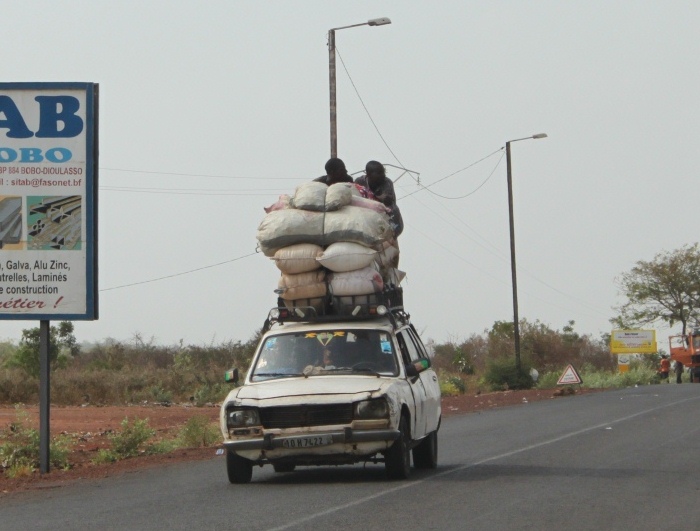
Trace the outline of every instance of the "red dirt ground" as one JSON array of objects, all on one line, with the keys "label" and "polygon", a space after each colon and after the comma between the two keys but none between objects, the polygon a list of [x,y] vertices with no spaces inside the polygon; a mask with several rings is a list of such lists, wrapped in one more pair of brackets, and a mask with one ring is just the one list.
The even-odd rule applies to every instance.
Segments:
[{"label": "red dirt ground", "polygon": [[[41,475],[37,470],[28,476],[9,479],[0,468],[0,498],[8,493],[21,490],[59,487],[70,481],[119,475],[137,468],[156,466],[180,461],[206,459],[214,456],[218,447],[183,449],[168,454],[144,455],[110,464],[93,464],[99,449],[109,447],[108,435],[119,429],[123,419],[148,419],[148,425],[156,431],[158,437],[174,436],[190,417],[203,414],[214,422],[218,421],[219,407],[197,407],[174,405],[169,407],[145,405],[146,406],[68,407],[52,406],[50,414],[50,433],[52,437],[62,434],[70,437],[74,445],[69,458],[70,466],[68,470],[53,469],[47,474]],[[448,416],[554,398],[555,390],[526,390],[462,395],[442,398],[443,415]],[[10,406],[0,406],[0,432],[6,431],[17,418],[17,408]],[[38,428],[38,406],[22,406],[18,409],[27,413],[34,428]],[[576,394],[590,393],[595,390],[579,389]]]}]

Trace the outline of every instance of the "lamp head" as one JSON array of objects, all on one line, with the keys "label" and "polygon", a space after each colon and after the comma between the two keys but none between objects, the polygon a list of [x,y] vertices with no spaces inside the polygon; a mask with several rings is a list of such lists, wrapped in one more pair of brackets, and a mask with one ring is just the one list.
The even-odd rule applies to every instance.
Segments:
[{"label": "lamp head", "polygon": [[531,137],[534,139],[548,138],[546,137],[549,136],[545,133],[539,133],[541,134],[536,134]]},{"label": "lamp head", "polygon": [[371,19],[366,23],[370,26],[379,26],[384,25],[391,24],[391,20],[390,19],[386,17],[382,17],[382,18]]}]

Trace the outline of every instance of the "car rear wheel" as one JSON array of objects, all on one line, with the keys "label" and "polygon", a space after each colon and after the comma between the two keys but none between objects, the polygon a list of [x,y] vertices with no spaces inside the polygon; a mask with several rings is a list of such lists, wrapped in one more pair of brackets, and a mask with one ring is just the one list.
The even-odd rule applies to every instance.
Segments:
[{"label": "car rear wheel", "polygon": [[227,451],[226,460],[227,471],[229,482],[235,484],[242,484],[249,483],[252,478],[252,463],[251,461],[240,456],[229,450]]},{"label": "car rear wheel", "polygon": [[406,417],[402,415],[399,426],[400,436],[387,451],[385,455],[385,466],[387,475],[389,479],[408,479],[410,472],[410,464],[411,452],[409,448],[410,434],[410,428]]},{"label": "car rear wheel", "polygon": [[422,440],[420,444],[413,449],[413,459],[415,468],[424,469],[434,469],[437,467],[438,455],[438,444],[437,429],[429,434]]}]

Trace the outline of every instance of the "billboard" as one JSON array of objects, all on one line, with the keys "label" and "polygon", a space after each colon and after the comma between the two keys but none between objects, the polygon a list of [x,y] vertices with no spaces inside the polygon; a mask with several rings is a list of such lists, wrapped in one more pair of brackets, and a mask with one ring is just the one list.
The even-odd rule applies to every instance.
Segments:
[{"label": "billboard", "polygon": [[657,352],[656,334],[655,330],[612,330],[611,337],[610,350],[612,354],[651,354]]},{"label": "billboard", "polygon": [[97,146],[98,85],[91,83],[0,83],[0,319],[75,320],[93,320],[98,318],[97,281]]}]

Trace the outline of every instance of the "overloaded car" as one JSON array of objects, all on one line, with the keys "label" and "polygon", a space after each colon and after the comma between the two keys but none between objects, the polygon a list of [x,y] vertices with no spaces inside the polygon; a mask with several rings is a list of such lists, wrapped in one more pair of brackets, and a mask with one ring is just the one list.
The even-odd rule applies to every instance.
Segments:
[{"label": "overloaded car", "polygon": [[[292,472],[298,466],[354,464],[360,462],[383,463],[389,479],[404,479],[409,476],[412,456],[414,468],[436,468],[438,456],[438,431],[441,419],[440,388],[428,354],[407,313],[379,305],[370,316],[365,314],[315,318],[297,309],[273,308],[243,384],[230,392],[221,407],[220,425],[224,441],[228,479],[232,484],[251,482],[253,467],[271,465],[276,472]],[[237,380],[237,369],[227,372],[228,380]]]}]

